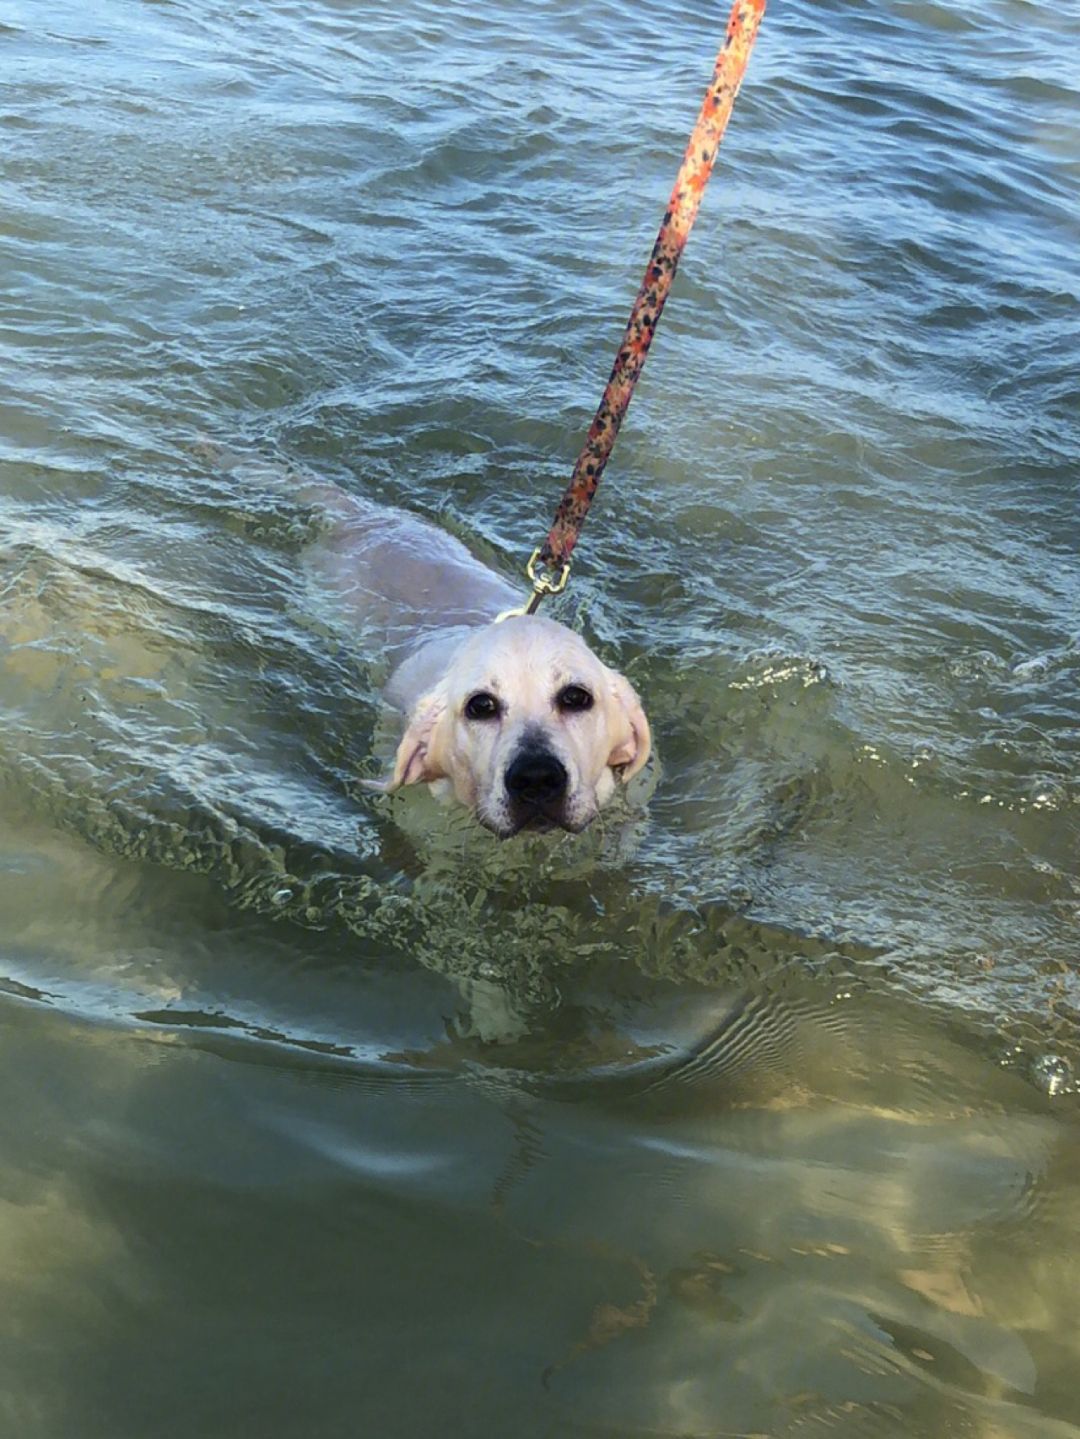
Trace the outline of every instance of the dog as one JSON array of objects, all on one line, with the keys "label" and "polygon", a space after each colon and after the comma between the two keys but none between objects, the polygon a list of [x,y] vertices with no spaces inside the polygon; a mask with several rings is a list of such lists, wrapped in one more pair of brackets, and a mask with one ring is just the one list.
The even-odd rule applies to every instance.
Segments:
[{"label": "dog", "polygon": [[645,766],[651,751],[651,731],[639,697],[625,677],[605,665],[577,634],[559,622],[535,614],[497,618],[521,600],[517,590],[477,559],[460,540],[407,512],[382,507],[328,484],[304,484],[295,493],[321,512],[324,530],[307,557],[322,588],[333,593],[349,622],[380,642],[392,665],[384,696],[402,718],[403,730],[390,778],[376,786],[390,793],[421,783],[467,807],[483,826],[503,840],[524,832],[558,829],[579,834],[618,790]]}]

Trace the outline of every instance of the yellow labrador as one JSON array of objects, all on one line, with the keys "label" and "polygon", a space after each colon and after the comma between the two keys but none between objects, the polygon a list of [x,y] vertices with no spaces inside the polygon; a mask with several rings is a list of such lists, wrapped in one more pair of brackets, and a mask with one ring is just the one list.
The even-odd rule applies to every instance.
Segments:
[{"label": "yellow labrador", "polygon": [[318,569],[318,581],[351,611],[350,619],[385,646],[393,667],[385,697],[403,716],[405,726],[387,791],[422,782],[453,796],[498,837],[507,838],[522,831],[555,828],[579,833],[617,790],[646,764],[651,744],[649,726],[638,697],[626,679],[603,664],[575,632],[542,616],[519,616],[496,622],[496,615],[520,602],[519,592],[477,560],[459,540],[411,515],[360,500],[329,484],[299,486],[300,497],[317,504],[326,518],[325,532],[308,558]]},{"label": "yellow labrador", "polygon": [[576,832],[585,828],[614,793],[617,775],[626,781],[644,765],[650,748],[649,727],[638,698],[626,679],[603,664],[576,634],[554,621],[538,616],[520,616],[481,626],[449,646],[441,639],[429,640],[416,656],[423,664],[430,654],[439,675],[421,694],[409,683],[409,662],[395,674],[387,693],[408,715],[389,789],[418,782],[442,782],[483,824],[502,838],[526,829],[559,827]]}]

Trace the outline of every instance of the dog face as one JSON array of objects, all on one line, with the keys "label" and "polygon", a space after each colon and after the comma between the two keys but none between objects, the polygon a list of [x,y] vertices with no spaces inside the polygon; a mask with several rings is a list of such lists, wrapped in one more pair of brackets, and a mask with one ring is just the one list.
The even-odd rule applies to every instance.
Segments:
[{"label": "dog face", "polygon": [[479,630],[450,656],[445,676],[415,707],[399,749],[389,791],[416,782],[448,781],[457,799],[471,809],[481,823],[503,839],[529,829],[583,830],[615,791],[617,777],[626,782],[644,766],[651,748],[650,730],[639,700],[624,677],[606,667],[578,636],[561,624],[536,616],[517,616]]}]

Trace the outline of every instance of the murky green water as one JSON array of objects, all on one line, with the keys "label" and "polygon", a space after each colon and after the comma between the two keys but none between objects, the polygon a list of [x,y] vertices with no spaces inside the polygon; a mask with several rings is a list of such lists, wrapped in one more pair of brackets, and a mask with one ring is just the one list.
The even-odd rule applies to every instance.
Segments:
[{"label": "murky green water", "polygon": [[294,467],[435,517],[510,571],[539,538],[599,393],[723,25],[714,5],[291,0],[228,8],[203,0],[11,1],[1,9],[0,639],[0,1431],[15,1436],[694,1436],[769,1434],[1060,1436],[1080,1433],[1078,832],[1080,12],[1046,3],[774,0],[678,285],[584,544],[565,611],[644,693],[663,759],[646,817],[618,813],[584,838],[500,846],[414,795],[388,806],[358,787],[378,745],[379,660],[342,634],[304,566],[314,521],[280,477]]}]

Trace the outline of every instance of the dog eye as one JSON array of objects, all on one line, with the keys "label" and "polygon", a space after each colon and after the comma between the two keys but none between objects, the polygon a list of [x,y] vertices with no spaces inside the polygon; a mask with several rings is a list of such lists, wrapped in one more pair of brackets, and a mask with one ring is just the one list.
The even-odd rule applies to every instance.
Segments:
[{"label": "dog eye", "polygon": [[464,708],[464,713],[467,719],[480,721],[494,719],[498,717],[501,712],[501,707],[497,698],[489,692],[477,692],[468,699]]},{"label": "dog eye", "polygon": [[572,684],[563,688],[556,697],[556,703],[559,709],[565,711],[585,711],[591,709],[594,702],[593,695],[582,686]]}]

